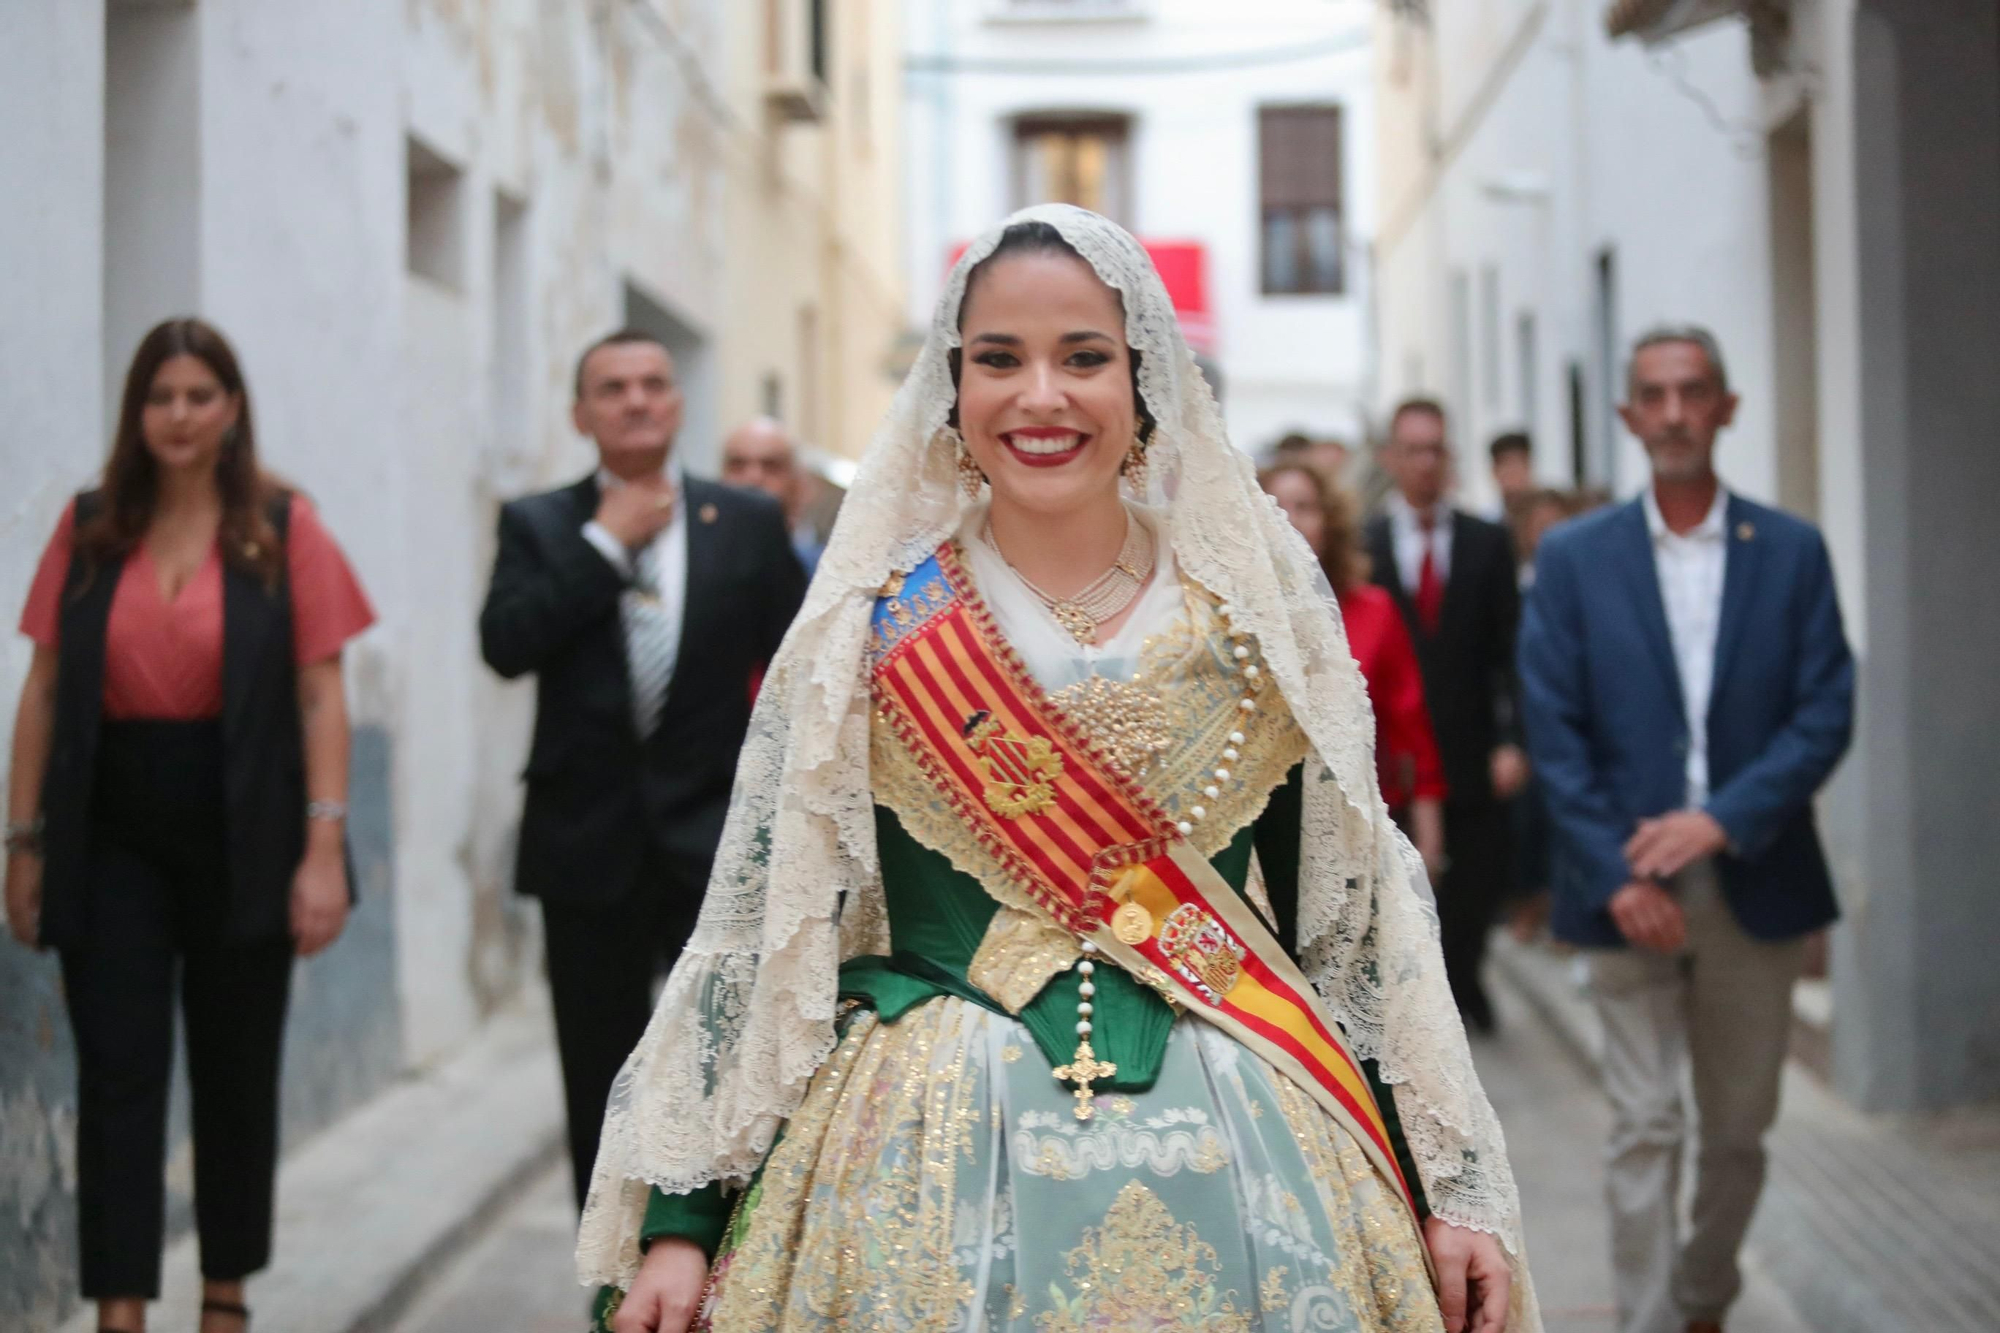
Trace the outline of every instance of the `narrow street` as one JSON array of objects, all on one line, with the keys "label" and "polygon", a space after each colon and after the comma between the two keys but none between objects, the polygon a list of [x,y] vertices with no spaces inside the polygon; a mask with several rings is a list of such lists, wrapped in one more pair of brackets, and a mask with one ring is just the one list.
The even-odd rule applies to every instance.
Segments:
[{"label": "narrow street", "polygon": [[[1500,1033],[1476,1046],[1482,1078],[1506,1128],[1529,1228],[1529,1248],[1548,1333],[1611,1333],[1615,1326],[1603,1215],[1600,1157],[1608,1116],[1597,1090],[1549,1028],[1504,988],[1496,987],[1502,1022]],[[572,1282],[568,1265],[573,1223],[566,1173],[555,1164],[419,1296],[393,1333],[482,1333],[503,1327],[516,1333],[573,1333],[583,1327],[584,1294]],[[1745,1295],[1730,1323],[1731,1333],[1804,1333],[1805,1326],[1753,1262]]]}]

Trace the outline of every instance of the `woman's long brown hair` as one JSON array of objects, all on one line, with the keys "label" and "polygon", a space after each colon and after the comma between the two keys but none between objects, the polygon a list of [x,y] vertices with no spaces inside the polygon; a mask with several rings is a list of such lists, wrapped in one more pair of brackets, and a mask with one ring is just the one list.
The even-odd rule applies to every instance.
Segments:
[{"label": "woman's long brown hair", "polygon": [[1294,473],[1307,479],[1316,489],[1322,506],[1324,551],[1319,554],[1321,566],[1336,594],[1345,594],[1369,578],[1371,563],[1364,549],[1358,505],[1345,488],[1327,478],[1316,469],[1302,461],[1284,461],[1264,469],[1259,474],[1259,485],[1268,491],[1270,482],[1283,473]]},{"label": "woman's long brown hair", "polygon": [[94,567],[127,558],[143,538],[154,515],[158,494],[158,465],[143,440],[142,414],[156,374],[165,362],[183,354],[200,360],[239,403],[238,421],[224,443],[215,466],[215,483],[223,507],[218,532],[225,561],[275,587],[284,558],[266,510],[280,487],[258,464],[250,400],[236,356],[221,332],[196,318],[175,318],[156,325],[140,342],[125,379],[118,421],[104,475],[102,508],[76,533],[77,547]]}]

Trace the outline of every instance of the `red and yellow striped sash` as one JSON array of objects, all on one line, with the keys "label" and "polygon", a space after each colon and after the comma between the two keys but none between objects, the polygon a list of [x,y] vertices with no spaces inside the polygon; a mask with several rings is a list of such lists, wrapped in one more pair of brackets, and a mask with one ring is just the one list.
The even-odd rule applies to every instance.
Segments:
[{"label": "red and yellow striped sash", "polygon": [[948,544],[879,599],[874,615],[872,693],[876,708],[992,859],[1063,927],[1094,942],[1103,955],[1235,1036],[1300,1086],[1346,1126],[1408,1205],[1412,1201],[1369,1084],[1316,993],[1259,918],[1135,782],[1126,777],[1050,702],[999,633]]}]

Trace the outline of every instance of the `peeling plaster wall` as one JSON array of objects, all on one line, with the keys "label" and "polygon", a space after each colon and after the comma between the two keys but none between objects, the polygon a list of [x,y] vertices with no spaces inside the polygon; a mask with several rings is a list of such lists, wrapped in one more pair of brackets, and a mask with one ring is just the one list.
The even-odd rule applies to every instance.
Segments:
[{"label": "peeling plaster wall", "polygon": [[[0,138],[0,186],[10,198],[0,217],[0,364],[8,368],[0,393],[8,429],[0,435],[0,572],[0,610],[10,628],[18,616],[28,577],[64,498],[98,455],[102,310],[101,247],[105,15],[96,5],[0,5],[0,115],[14,130]],[[74,1281],[74,1063],[55,960],[0,939],[0,1328],[50,1327]],[[11,738],[13,705],[30,656],[28,641],[9,633],[0,644],[0,732]]]},{"label": "peeling plaster wall", "polygon": [[[568,427],[569,379],[578,348],[623,320],[628,289],[673,315],[722,367],[724,190],[713,138],[691,106],[683,60],[720,68],[721,0],[650,5],[590,0],[359,0],[324,6],[205,0],[174,9],[192,42],[192,193],[175,205],[166,251],[189,251],[186,271],[161,273],[162,237],[138,206],[158,208],[160,189],[121,168],[107,245],[106,115],[107,0],[0,6],[0,108],[17,131],[0,140],[0,189],[21,204],[0,211],[0,412],[11,428],[0,440],[0,607],[12,622],[56,513],[102,461],[105,387],[121,377],[135,331],[189,303],[228,332],[245,361],[267,464],[309,494],[355,564],[381,620],[346,656],[355,732],[350,824],[362,903],[338,946],[299,968],[291,1010],[283,1097],[287,1146],[309,1137],[407,1068],[446,1058],[538,968],[537,916],[510,892],[519,785],[532,707],[531,686],[501,684],[478,661],[476,627],[499,501],[582,474],[591,455]],[[0,1328],[50,1326],[74,1301],[74,1064],[54,960],[0,942]],[[456,175],[451,281],[413,274],[408,261],[407,144]],[[188,1223],[184,1087],[170,1129],[170,1228]],[[0,644],[0,725],[9,728],[29,646],[13,635]],[[691,416],[714,422],[723,393],[719,369]],[[684,442],[692,466],[707,471],[713,432]],[[106,272],[138,274],[106,302]]]}]

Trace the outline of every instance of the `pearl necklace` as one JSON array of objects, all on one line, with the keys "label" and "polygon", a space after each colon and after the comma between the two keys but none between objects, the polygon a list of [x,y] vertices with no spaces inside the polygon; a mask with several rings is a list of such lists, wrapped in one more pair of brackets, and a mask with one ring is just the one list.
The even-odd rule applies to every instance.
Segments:
[{"label": "pearl necklace", "polygon": [[1128,512],[1126,537],[1113,564],[1084,588],[1067,597],[1057,597],[1043,590],[1014,566],[993,538],[989,519],[983,537],[1020,581],[1050,612],[1081,646],[1095,644],[1099,626],[1123,612],[1136,598],[1152,575],[1156,561],[1156,548],[1149,531]]},{"label": "pearl necklace", "polygon": [[[1086,935],[1078,939],[1079,958],[1073,965],[1080,978],[1075,1029],[1079,1041],[1071,1061],[1052,1070],[1056,1079],[1073,1084],[1074,1116],[1081,1122],[1094,1118],[1095,1082],[1106,1080],[1118,1073],[1117,1063],[1098,1059],[1091,1042],[1094,1025],[1095,970],[1100,948]],[[1241,674],[1243,693],[1236,705],[1246,729],[1258,707],[1256,696],[1266,685],[1249,633],[1235,622],[1236,609],[1226,602],[1216,608],[1230,647],[1222,665]],[[1115,910],[1109,923],[1112,936],[1126,946],[1138,946],[1151,938],[1157,925],[1147,908],[1127,900]],[[1233,766],[1239,763],[1248,738],[1244,729],[1232,729],[1220,754],[1222,762],[1211,770],[1198,795],[1213,802],[1236,780]],[[1208,812],[1203,804],[1190,804],[1174,828],[1182,838],[1190,837]]]}]

